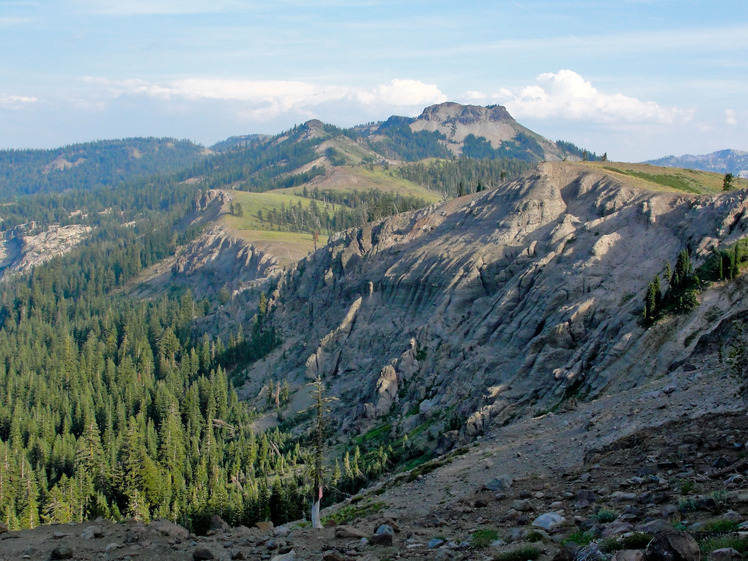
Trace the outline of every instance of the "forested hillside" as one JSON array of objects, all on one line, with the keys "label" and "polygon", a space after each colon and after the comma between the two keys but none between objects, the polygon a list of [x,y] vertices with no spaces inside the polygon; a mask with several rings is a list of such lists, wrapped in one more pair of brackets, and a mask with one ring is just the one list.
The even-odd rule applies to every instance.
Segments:
[{"label": "forested hillside", "polygon": [[89,190],[96,187],[112,185],[156,174],[168,174],[191,165],[207,155],[204,148],[189,141],[166,138],[134,138],[130,139],[101,141],[72,145],[52,150],[0,150],[0,198],[5,199],[18,195],[39,193],[58,192],[69,190]]},{"label": "forested hillside", "polygon": [[[300,518],[311,495],[309,413],[287,418],[286,409],[292,388],[281,378],[261,380],[260,407],[240,401],[231,383],[241,381],[246,368],[284,346],[284,329],[275,327],[268,302],[277,280],[257,283],[245,293],[232,295],[223,284],[197,298],[186,283],[166,285],[146,299],[132,297],[144,276],[200,237],[205,229],[222,219],[233,229],[268,239],[291,233],[307,235],[309,252],[333,233],[446,199],[489,189],[530,169],[530,160],[508,151],[486,150],[486,142],[475,136],[467,141],[465,154],[458,158],[444,148],[441,132],[412,131],[406,118],[394,118],[384,123],[344,130],[315,121],[273,137],[248,136],[221,143],[221,152],[206,156],[203,148],[185,141],[145,139],[99,142],[46,151],[6,151],[0,153],[0,196],[10,200],[0,207],[0,227],[5,243],[23,243],[24,236],[58,225],[80,224],[91,231],[72,251],[34,268],[30,274],[3,277],[0,290],[0,519],[12,529],[33,527],[44,522],[79,521],[100,516],[116,519],[166,517],[203,532],[215,512],[234,524],[270,519],[277,522]],[[404,439],[388,440],[386,431],[374,431],[340,443],[327,461],[331,491],[324,496],[327,502],[340,500],[383,472],[425,461],[431,452]],[[280,424],[271,431],[257,432],[252,424],[260,414],[274,416]],[[211,213],[199,207],[204,193],[221,190]]]}]

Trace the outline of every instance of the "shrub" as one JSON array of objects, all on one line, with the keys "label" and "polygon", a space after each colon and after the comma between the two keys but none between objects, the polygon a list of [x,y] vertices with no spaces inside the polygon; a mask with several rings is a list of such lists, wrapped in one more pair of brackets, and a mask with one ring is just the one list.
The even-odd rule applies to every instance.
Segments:
[{"label": "shrub", "polygon": [[525,561],[537,559],[543,553],[540,549],[534,546],[528,545],[526,546],[522,546],[509,551],[502,552],[494,557],[494,561]]},{"label": "shrub", "polygon": [[385,504],[381,502],[374,502],[364,505],[359,505],[351,504],[343,507],[323,519],[323,524],[329,521],[334,521],[337,525],[347,524],[356,519],[373,514],[384,508]]},{"label": "shrub", "polygon": [[622,545],[621,549],[645,549],[653,537],[651,534],[643,532],[635,532],[621,538],[618,542]]},{"label": "shrub", "polygon": [[576,531],[570,535],[562,541],[563,544],[570,543],[575,543],[581,546],[585,546],[592,542],[595,536],[592,532],[588,531]]},{"label": "shrub", "polygon": [[615,537],[609,537],[602,540],[598,543],[599,548],[603,553],[610,554],[623,549],[622,545],[618,541]]},{"label": "shrub", "polygon": [[652,538],[651,534],[640,532],[636,532],[631,534],[617,538],[612,537],[604,539],[599,543],[599,547],[602,552],[609,554],[620,550],[629,549],[645,549]]},{"label": "shrub", "polygon": [[737,532],[739,528],[739,524],[737,522],[730,520],[718,519],[707,521],[704,527],[704,531],[708,532],[721,533],[726,533]]},{"label": "shrub", "polygon": [[679,500],[678,506],[679,512],[692,512],[698,509],[697,503],[695,499],[690,498],[688,499],[683,499]]},{"label": "shrub", "polygon": [[748,552],[748,536],[721,536],[723,537],[714,538],[702,541],[700,544],[700,548],[703,556],[705,557],[714,550],[726,548],[732,548],[744,555]]},{"label": "shrub", "polygon": [[497,530],[494,529],[484,528],[475,531],[471,536],[470,542],[472,547],[477,548],[484,548],[489,546],[493,541],[497,540],[499,536]]},{"label": "shrub", "polygon": [[618,515],[615,511],[610,510],[606,509],[600,509],[594,516],[593,514],[593,519],[600,523],[608,523],[613,521],[617,519]]},{"label": "shrub", "polygon": [[681,495],[686,495],[690,494],[694,492],[696,487],[694,480],[680,479],[679,482],[679,489]]},{"label": "shrub", "polygon": [[538,531],[529,531],[525,538],[526,540],[527,541],[532,543],[537,542],[543,541],[544,537],[543,534]]}]

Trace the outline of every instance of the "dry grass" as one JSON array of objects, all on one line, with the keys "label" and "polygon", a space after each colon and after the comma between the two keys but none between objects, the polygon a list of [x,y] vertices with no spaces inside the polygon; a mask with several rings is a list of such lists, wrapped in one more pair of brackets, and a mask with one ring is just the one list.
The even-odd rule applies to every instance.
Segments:
[{"label": "dry grass", "polygon": [[[583,165],[609,172],[616,177],[635,187],[648,190],[689,193],[694,194],[717,194],[723,192],[723,185],[724,175],[710,172],[689,169],[661,167],[651,165],[620,162],[584,162]],[[737,188],[748,188],[748,180],[735,178],[735,184]]]}]

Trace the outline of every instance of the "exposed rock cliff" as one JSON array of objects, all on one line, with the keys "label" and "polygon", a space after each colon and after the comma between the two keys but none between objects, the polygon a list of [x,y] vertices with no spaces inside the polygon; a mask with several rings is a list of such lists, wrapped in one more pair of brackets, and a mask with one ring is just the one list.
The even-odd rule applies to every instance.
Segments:
[{"label": "exposed rock cliff", "polygon": [[415,132],[426,131],[442,133],[447,139],[447,147],[458,156],[462,150],[462,145],[466,137],[471,134],[477,137],[482,137],[489,141],[494,149],[501,149],[502,143],[514,140],[521,132],[537,141],[542,149],[546,160],[552,161],[561,159],[561,152],[555,144],[519,124],[503,106],[486,107],[453,103],[443,103],[427,107],[422,113],[409,127]]},{"label": "exposed rock cliff", "polygon": [[0,279],[8,274],[23,273],[51,259],[65,254],[82,242],[92,229],[88,226],[74,224],[65,226],[53,225],[44,231],[28,234],[21,230],[9,232],[4,240],[0,241]]},{"label": "exposed rock cliff", "polygon": [[670,318],[647,330],[639,324],[646,283],[685,247],[690,247],[697,261],[719,244],[746,235],[746,192],[707,196],[635,190],[601,170],[573,163],[545,163],[529,175],[491,190],[343,233],[281,277],[271,302],[275,324],[283,333],[285,344],[271,358],[249,369],[248,396],[270,376],[290,379],[301,387],[306,379],[320,373],[340,400],[338,421],[343,429],[356,432],[388,420],[397,434],[428,420],[435,433],[457,419],[465,436],[477,435],[493,423],[554,408],[571,396],[592,397],[632,387],[684,364],[702,335],[746,308],[744,282],[711,288],[702,295],[704,304],[692,315]]},{"label": "exposed rock cliff", "polygon": [[171,268],[171,280],[187,279],[189,285],[195,287],[199,292],[212,289],[216,291],[224,286],[237,289],[247,282],[270,276],[279,272],[276,259],[256,248],[247,242],[233,236],[222,226],[214,226],[205,232],[196,240],[180,252]]},{"label": "exposed rock cliff", "polygon": [[140,279],[136,290],[145,295],[172,285],[189,287],[199,298],[207,294],[214,295],[224,288],[232,292],[243,290],[257,281],[277,276],[281,271],[277,258],[234,234],[218,220],[226,212],[232,197],[229,192],[210,189],[204,192],[198,189],[193,204],[193,212],[184,219],[183,227],[190,225],[209,225],[196,239],[178,250],[175,256],[159,263]]}]

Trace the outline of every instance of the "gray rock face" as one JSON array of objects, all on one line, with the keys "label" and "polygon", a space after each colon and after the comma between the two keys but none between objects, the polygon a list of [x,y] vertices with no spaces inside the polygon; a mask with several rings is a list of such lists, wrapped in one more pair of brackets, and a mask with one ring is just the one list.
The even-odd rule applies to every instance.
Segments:
[{"label": "gray rock face", "polygon": [[[422,113],[409,127],[414,131],[436,131],[446,136],[446,145],[456,156],[461,153],[464,139],[470,134],[487,139],[495,149],[499,149],[504,142],[513,140],[518,133],[533,134],[515,121],[503,106],[487,107],[460,104],[448,102],[427,107]],[[543,149],[544,159],[551,161],[560,159],[560,151],[557,146],[534,134]]]},{"label": "gray rock face", "polygon": [[280,269],[275,258],[266,254],[260,249],[242,240],[231,235],[220,226],[216,226],[203,234],[180,253],[171,268],[171,281],[178,281],[183,279],[200,292],[212,287],[220,287],[229,282],[233,288],[237,289],[249,282],[276,274]]},{"label": "gray rock face", "polygon": [[[748,231],[747,200],[744,191],[711,197],[636,190],[602,169],[565,162],[541,164],[533,173],[493,189],[332,236],[329,244],[280,276],[271,299],[272,320],[284,335],[284,347],[249,369],[244,395],[256,396],[267,377],[290,380],[294,388],[303,388],[307,375],[321,373],[331,394],[341,398],[330,406],[340,432],[362,433],[380,423],[385,410],[394,437],[428,418],[433,426],[432,442],[452,427],[467,436],[479,436],[489,426],[554,408],[572,392],[594,398],[603,390],[613,392],[636,386],[678,364],[700,364],[692,355],[716,321],[729,325],[731,317],[748,310],[743,288],[714,287],[702,294],[706,304],[685,321],[645,328],[638,324],[647,283],[688,244],[698,265],[715,244],[734,240]],[[682,342],[693,333],[700,334],[686,347]],[[447,411],[459,426],[447,427]],[[706,314],[709,306],[716,306],[720,314]]]},{"label": "gray rock face", "polygon": [[64,226],[56,225],[49,226],[45,231],[30,233],[16,230],[16,235],[6,239],[0,240],[0,279],[5,274],[25,273],[53,258],[66,254],[86,239],[92,231],[92,227],[73,224]]}]

